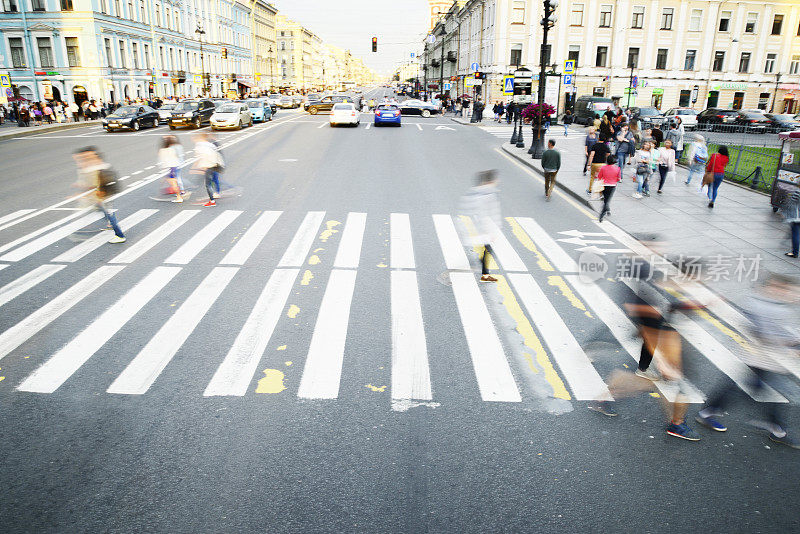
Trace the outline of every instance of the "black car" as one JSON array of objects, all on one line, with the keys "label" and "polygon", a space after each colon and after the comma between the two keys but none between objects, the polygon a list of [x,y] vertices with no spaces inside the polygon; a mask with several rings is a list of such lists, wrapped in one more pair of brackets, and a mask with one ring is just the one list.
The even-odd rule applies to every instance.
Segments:
[{"label": "black car", "polygon": [[661,126],[665,121],[665,116],[655,107],[649,106],[647,107],[631,107],[631,118],[639,121],[641,127],[645,128],[655,126]]},{"label": "black car", "polygon": [[774,132],[794,131],[800,129],[800,115],[784,114],[776,114],[768,113],[764,115],[770,120],[770,130]]},{"label": "black car", "polygon": [[215,105],[210,99],[199,99],[197,100],[185,100],[178,103],[173,112],[168,122],[170,129],[187,126],[196,128],[200,128],[204,123],[210,123],[210,119],[215,110]]},{"label": "black car", "polygon": [[142,127],[154,127],[159,125],[159,116],[157,110],[145,105],[129,105],[127,106],[121,106],[112,113],[108,115],[101,121],[103,128],[110,132],[115,130],[124,128],[137,131]]},{"label": "black car", "polygon": [[766,133],[769,128],[771,128],[771,121],[762,113],[754,111],[739,111],[734,120],[734,124],[738,125],[742,131],[753,133]]},{"label": "black car", "polygon": [[738,112],[735,110],[720,108],[708,108],[697,115],[697,129],[701,130],[716,131],[725,129],[728,130],[734,130],[733,126]]},{"label": "black car", "polygon": [[438,108],[429,102],[413,99],[408,99],[400,103],[400,107],[402,115],[420,115],[423,117],[429,117],[440,112]]},{"label": "black car", "polygon": [[326,95],[318,100],[311,100],[303,106],[310,114],[315,115],[321,111],[328,111],[332,110],[334,104],[346,102],[356,103],[354,98],[347,95]]}]

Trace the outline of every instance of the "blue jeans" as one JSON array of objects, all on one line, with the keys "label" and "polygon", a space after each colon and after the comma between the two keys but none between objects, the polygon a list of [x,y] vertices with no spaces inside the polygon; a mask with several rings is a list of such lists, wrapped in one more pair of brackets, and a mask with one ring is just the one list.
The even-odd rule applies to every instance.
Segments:
[{"label": "blue jeans", "polygon": [[693,178],[695,174],[699,174],[702,176],[704,173],[705,167],[702,165],[689,165],[689,173],[687,179],[685,183],[689,184]]},{"label": "blue jeans", "polygon": [[790,225],[791,231],[792,253],[797,257],[800,252],[800,222],[791,222]]},{"label": "blue jeans", "polygon": [[564,135],[567,136],[568,136],[568,124],[564,124]]},{"label": "blue jeans", "polygon": [[212,168],[207,168],[204,175],[205,181],[205,186],[210,200],[213,200],[215,192],[214,186],[216,183],[216,193],[219,193],[219,188],[218,173]]},{"label": "blue jeans", "polygon": [[628,153],[624,151],[620,151],[616,153],[617,159],[617,164],[620,168],[621,170],[625,170],[624,169],[628,155]]},{"label": "blue jeans", "polygon": [[108,222],[111,226],[116,236],[121,238],[125,237],[118,224],[115,215],[108,210],[105,206],[103,202],[98,202],[97,207],[104,215]]},{"label": "blue jeans", "polygon": [[714,180],[712,184],[710,184],[708,191],[708,197],[711,202],[715,202],[718,193],[718,189],[724,178],[724,173],[714,173]]},{"label": "blue jeans", "polygon": [[641,174],[637,173],[636,176],[637,189],[637,193],[642,194],[645,190],[645,186],[648,179],[648,174]]}]

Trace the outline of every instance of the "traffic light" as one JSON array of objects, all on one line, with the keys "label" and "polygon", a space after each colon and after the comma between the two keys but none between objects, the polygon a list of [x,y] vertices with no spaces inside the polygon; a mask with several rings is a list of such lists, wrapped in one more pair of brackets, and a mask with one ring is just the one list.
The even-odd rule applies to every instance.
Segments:
[{"label": "traffic light", "polygon": [[476,79],[484,79],[484,73],[479,71],[475,71],[473,76],[475,80]]},{"label": "traffic light", "polygon": [[222,59],[227,59],[227,48],[223,47],[221,50],[221,55]]},{"label": "traffic light", "polygon": [[377,44],[378,42],[377,37],[373,37],[372,40],[372,52],[377,52]]}]

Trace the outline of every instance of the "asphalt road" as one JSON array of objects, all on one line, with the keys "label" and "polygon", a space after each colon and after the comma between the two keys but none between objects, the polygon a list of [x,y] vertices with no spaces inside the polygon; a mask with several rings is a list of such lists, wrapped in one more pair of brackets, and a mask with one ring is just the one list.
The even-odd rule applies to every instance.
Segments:
[{"label": "asphalt road", "polygon": [[[633,332],[614,324],[609,312],[630,296],[629,288],[609,275],[584,288],[568,268],[587,232],[605,249],[626,250],[627,238],[561,194],[545,203],[541,179],[497,151],[498,140],[444,117],[404,118],[402,128],[375,128],[365,113],[358,128],[329,128],[327,117],[280,110],[272,123],[221,135],[227,166],[224,177],[242,196],[224,196],[214,208],[201,207],[202,187],[183,205],[157,201],[156,146],[166,127],[137,133],[69,132],[0,142],[4,199],[0,227],[0,373],[0,453],[0,521],[4,532],[661,532],[791,532],[800,528],[796,512],[799,451],[776,445],[748,424],[761,407],[744,401],[730,408],[726,435],[698,429],[703,439],[693,444],[665,435],[658,400],[647,395],[615,403],[621,415],[611,420],[587,409],[588,382],[635,363],[628,351]],[[451,229],[460,227],[460,198],[482,169],[498,170],[506,246],[497,247],[500,284],[478,284],[463,264],[462,248]],[[124,245],[85,245],[105,225],[87,220],[70,186],[75,177],[70,152],[89,143],[100,148],[127,187],[114,203],[120,218],[140,217]],[[725,377],[723,370],[685,341],[692,382],[707,396]],[[700,329],[723,356],[734,347],[721,322],[694,317],[678,330],[696,341]],[[569,357],[585,353],[590,367],[570,376],[563,342]],[[797,390],[789,388],[790,421],[797,423]],[[191,131],[179,136],[190,150]],[[608,252],[612,273],[618,252]]]}]

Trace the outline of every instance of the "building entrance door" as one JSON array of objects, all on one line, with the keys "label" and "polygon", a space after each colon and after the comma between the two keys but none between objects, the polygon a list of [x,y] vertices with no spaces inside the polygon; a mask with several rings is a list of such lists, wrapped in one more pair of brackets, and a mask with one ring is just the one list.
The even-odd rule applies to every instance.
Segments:
[{"label": "building entrance door", "polygon": [[741,109],[743,107],[743,103],[745,94],[744,92],[735,92],[734,95],[732,107],[737,110]]},{"label": "building entrance door", "polygon": [[719,92],[717,91],[710,91],[708,94],[707,106],[705,107],[709,108],[713,108],[718,106],[719,96]]}]

